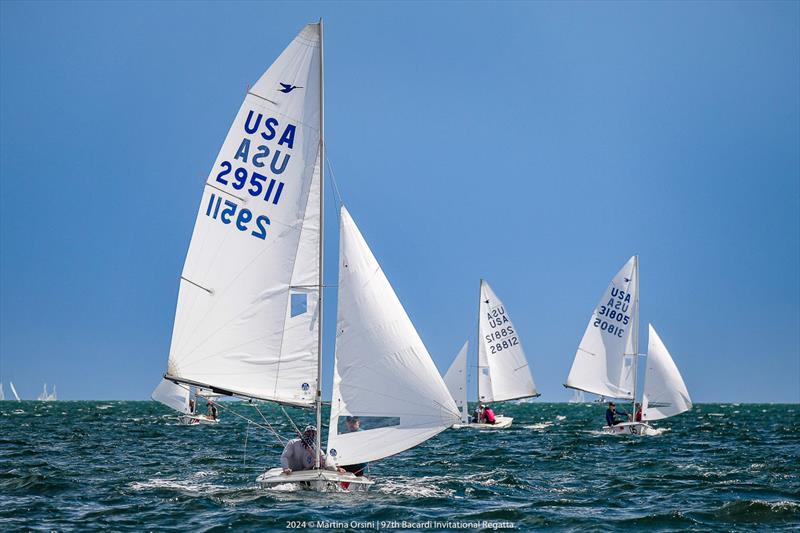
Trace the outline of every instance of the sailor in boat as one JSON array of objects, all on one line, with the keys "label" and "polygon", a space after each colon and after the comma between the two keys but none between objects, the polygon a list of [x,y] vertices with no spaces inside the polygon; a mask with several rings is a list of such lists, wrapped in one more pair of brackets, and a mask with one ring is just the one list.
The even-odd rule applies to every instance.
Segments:
[{"label": "sailor in boat", "polygon": [[189,410],[190,414],[194,415],[196,412],[196,401],[194,398],[190,398],[189,401]]},{"label": "sailor in boat", "polygon": [[472,422],[476,423],[480,423],[481,418],[482,406],[481,404],[477,405],[473,414],[473,418]]},{"label": "sailor in boat", "polygon": [[496,417],[492,409],[484,404],[481,404],[476,412],[476,422],[480,424],[496,424]]},{"label": "sailor in boat", "polygon": [[[310,470],[314,469],[314,451],[317,428],[313,425],[307,425],[304,429],[301,438],[296,438],[288,441],[281,456],[281,465],[285,474],[290,474],[294,471]],[[344,468],[327,467],[324,453],[320,451],[319,466],[323,468],[337,470],[343,474]]]},{"label": "sailor in boat", "polygon": [[[629,420],[629,415],[625,412],[618,413],[616,409],[615,403],[609,401],[608,407],[606,413],[606,422],[609,427],[613,426],[621,422]],[[624,421],[619,415],[625,416]]]},{"label": "sailor in boat", "polygon": [[642,411],[641,404],[636,402],[635,407],[635,412],[634,419],[637,423],[642,421]]},{"label": "sailor in boat", "polygon": [[216,420],[218,416],[218,412],[217,408],[211,400],[207,400],[207,417],[212,420]]},{"label": "sailor in boat", "polygon": [[[363,431],[363,430],[360,426],[360,419],[356,416],[346,416],[346,423],[347,433]],[[367,465],[366,463],[360,463],[362,464],[347,465],[342,468],[346,471],[350,472],[360,477],[364,475]]]}]

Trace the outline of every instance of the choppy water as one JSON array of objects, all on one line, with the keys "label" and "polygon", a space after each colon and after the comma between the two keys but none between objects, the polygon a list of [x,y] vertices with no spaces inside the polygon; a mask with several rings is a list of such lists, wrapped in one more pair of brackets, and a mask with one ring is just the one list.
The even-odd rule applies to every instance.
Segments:
[{"label": "choppy water", "polygon": [[[253,479],[266,468],[277,465],[281,449],[268,435],[224,411],[219,426],[177,427],[169,410],[153,402],[5,402],[0,402],[0,529],[5,531],[25,528],[121,530],[221,530],[286,529],[291,521],[305,522],[307,527],[321,520],[379,526],[382,521],[512,522],[517,529],[634,530],[795,530],[800,528],[800,405],[698,405],[690,412],[662,423],[671,430],[657,437],[611,437],[595,431],[603,422],[604,406],[536,403],[500,406],[496,412],[515,417],[513,429],[501,431],[448,430],[422,446],[371,465],[370,474],[378,480],[370,493],[340,494],[260,490]],[[264,413],[289,437],[291,430],[276,407],[262,406]],[[227,404],[242,413],[257,417],[251,405]],[[310,413],[292,410],[298,424],[310,421]]]}]

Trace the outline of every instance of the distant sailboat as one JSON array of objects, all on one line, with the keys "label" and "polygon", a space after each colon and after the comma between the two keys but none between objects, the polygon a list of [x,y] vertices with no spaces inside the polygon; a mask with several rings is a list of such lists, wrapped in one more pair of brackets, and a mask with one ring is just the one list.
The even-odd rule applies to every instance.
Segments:
[{"label": "distant sailboat", "polygon": [[21,401],[13,382],[10,381],[9,384],[12,392],[17,402]]},{"label": "distant sailboat", "polygon": [[0,382],[0,401],[4,401],[5,399],[5,397],[3,389],[3,385],[1,381]]},{"label": "distant sailboat", "polygon": [[[614,277],[594,311],[578,348],[565,387],[600,395],[602,398],[627,400],[634,404],[630,414],[636,414],[635,403],[637,384],[639,306],[638,287],[639,283],[638,256],[633,256]],[[660,432],[645,422],[684,412],[692,406],[682,379],[666,348],[650,325],[649,332],[648,363],[643,392],[643,408],[641,421],[630,420],[610,427],[604,426],[603,431],[617,435],[624,434],[655,435]]]},{"label": "distant sailboat", "polygon": [[[499,299],[485,280],[481,280],[479,300],[478,351],[478,402],[483,403],[532,398],[540,395],[536,389],[517,329],[511,321],[503,302]],[[457,402],[457,395],[462,393],[454,387],[466,389],[466,343],[448,371],[444,378]],[[461,421],[453,426],[454,428],[503,429],[511,426],[513,418],[497,415],[495,424],[471,423],[466,415],[466,407],[463,407]]]},{"label": "distant sailboat", "polygon": [[576,404],[581,403],[586,403],[585,396],[584,392],[579,390],[573,390],[573,394],[568,403]]},{"label": "distant sailboat", "polygon": [[54,384],[53,388],[53,392],[49,393],[48,394],[47,385],[45,382],[43,389],[43,392],[38,396],[38,401],[57,401],[56,388]]},{"label": "distant sailboat", "polygon": [[[321,358],[323,311],[323,221],[325,144],[323,138],[323,36],[321,23],[307,25],[248,92],[207,180],[182,275],[169,358],[165,379],[182,385],[202,387],[219,394],[315,409],[317,429],[314,448],[321,452],[322,416]],[[341,467],[381,459],[426,441],[458,420],[458,413],[428,353],[346,209],[340,212],[340,276],[333,394],[328,443],[328,459]],[[319,453],[311,453],[314,469],[284,474],[280,468],[267,471],[256,480],[262,486],[290,483],[319,490],[338,489],[340,483],[367,485],[374,483],[367,478],[320,467]],[[361,417],[361,431],[347,434],[338,424],[348,417]]]},{"label": "distant sailboat", "polygon": [[197,413],[196,404],[198,395],[194,401],[194,406],[191,399],[191,391],[189,386],[177,384],[170,380],[162,379],[151,395],[152,399],[161,403],[182,414],[178,418],[178,422],[182,425],[218,424],[218,418],[204,414]]}]

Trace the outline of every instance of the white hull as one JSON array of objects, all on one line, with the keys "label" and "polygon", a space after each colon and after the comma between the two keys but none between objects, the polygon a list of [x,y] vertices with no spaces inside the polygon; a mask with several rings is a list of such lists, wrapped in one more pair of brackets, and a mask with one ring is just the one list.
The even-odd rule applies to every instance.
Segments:
[{"label": "white hull", "polygon": [[495,424],[478,423],[456,424],[452,426],[455,429],[461,429],[465,428],[474,429],[506,429],[512,426],[513,417],[507,417],[499,415],[495,417]]},{"label": "white hull", "polygon": [[199,425],[203,424],[210,425],[217,424],[219,423],[218,419],[212,419],[205,415],[181,415],[178,419],[180,425]]},{"label": "white hull", "polygon": [[319,492],[336,492],[360,490],[365,491],[375,482],[366,477],[359,477],[350,472],[342,473],[337,471],[320,469],[316,470],[297,471],[286,475],[280,467],[271,469],[257,477],[256,481],[261,488],[271,488],[281,485],[293,485],[302,490],[311,490]]},{"label": "white hull", "polygon": [[653,436],[658,435],[664,432],[664,429],[660,429],[654,428],[647,423],[639,422],[623,422],[610,427],[605,425],[602,430],[604,433],[612,435],[634,435]]}]

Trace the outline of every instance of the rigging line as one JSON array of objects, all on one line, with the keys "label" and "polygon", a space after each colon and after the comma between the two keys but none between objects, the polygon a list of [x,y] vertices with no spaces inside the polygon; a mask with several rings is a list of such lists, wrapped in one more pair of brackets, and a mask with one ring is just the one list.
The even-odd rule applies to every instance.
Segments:
[{"label": "rigging line", "polygon": [[238,413],[231,408],[224,406],[222,402],[213,402],[214,404],[223,409],[228,411],[232,414],[241,418],[258,427],[269,431],[270,429],[256,422],[245,416]]},{"label": "rigging line", "polygon": [[244,445],[243,462],[243,468],[247,467],[246,466],[246,457],[247,443],[249,432],[250,423],[248,421],[248,424],[246,430]]},{"label": "rigging line", "polygon": [[338,183],[335,177],[330,159],[327,155],[326,151],[325,157],[330,174],[330,178],[331,186],[334,196],[338,198],[340,207],[344,203],[342,197],[341,192],[338,186]]},{"label": "rigging line", "polygon": [[263,414],[260,410],[257,404],[253,404],[253,405],[264,421],[267,425],[273,432],[278,439],[281,444],[282,445],[286,445],[285,444],[281,436],[274,430],[272,426],[267,420]]},{"label": "rigging line", "polygon": [[[280,405],[281,409],[283,413],[290,422],[291,424],[294,428],[299,437],[302,439],[302,433],[296,425],[293,420],[288,414],[282,405]],[[319,428],[317,428],[317,431],[319,431]]]}]

